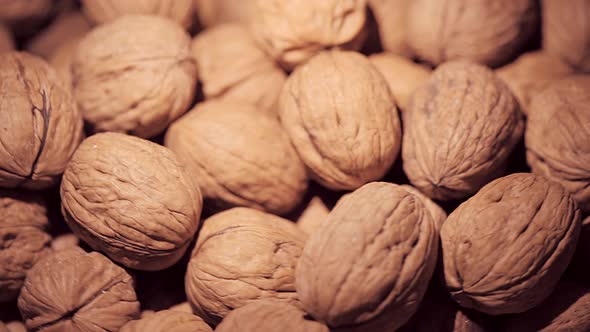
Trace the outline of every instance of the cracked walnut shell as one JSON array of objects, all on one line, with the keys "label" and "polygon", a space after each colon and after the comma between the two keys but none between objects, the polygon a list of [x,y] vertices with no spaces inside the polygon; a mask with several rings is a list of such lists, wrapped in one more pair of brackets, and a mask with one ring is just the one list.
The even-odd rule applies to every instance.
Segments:
[{"label": "cracked walnut shell", "polygon": [[193,183],[173,152],[162,146],[136,137],[115,133],[102,133],[90,137],[83,141],[70,162],[64,174],[61,187],[62,211],[70,229],[93,248],[105,252],[111,259],[128,267],[145,270],[159,270],[170,266],[180,259],[188,247],[197,229],[202,205],[201,193]]},{"label": "cracked walnut shell", "polygon": [[138,320],[131,321],[124,325],[119,331],[122,332],[143,332],[147,331],[154,332],[211,332],[213,331],[210,326],[199,317],[194,314],[180,311],[164,310],[149,315]]}]

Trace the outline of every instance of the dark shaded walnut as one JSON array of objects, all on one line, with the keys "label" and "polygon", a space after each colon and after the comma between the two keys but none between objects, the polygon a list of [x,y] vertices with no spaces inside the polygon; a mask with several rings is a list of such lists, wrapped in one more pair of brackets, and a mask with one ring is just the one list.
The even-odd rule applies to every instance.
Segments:
[{"label": "dark shaded walnut", "polygon": [[401,187],[418,198],[424,206],[430,213],[433,221],[438,233],[441,228],[447,217],[446,213],[441,207],[420,191],[416,188],[409,185],[401,185]]},{"label": "dark shaded walnut", "polygon": [[189,263],[185,280],[187,297],[196,313],[210,323],[217,323],[231,311],[259,299],[274,299],[293,304],[298,304],[295,282],[294,270],[304,245],[307,236],[291,222],[276,216],[248,208],[234,208],[208,218],[200,231],[196,245]]},{"label": "dark shaded walnut", "polygon": [[505,168],[507,159],[522,135],[524,127],[523,117],[518,108],[518,104],[507,86],[489,68],[466,61],[454,61],[439,66],[434,72],[428,83],[417,89],[413,95],[407,110],[403,112],[404,136],[402,152],[403,168],[412,184],[430,197],[440,200],[462,199],[471,195],[484,185],[501,174]]},{"label": "dark shaded walnut", "polygon": [[309,202],[301,214],[296,221],[296,225],[308,235],[313,233],[319,229],[325,222],[327,218],[330,211],[328,208],[319,196],[314,196]]},{"label": "dark shaded walnut", "polygon": [[408,16],[408,10],[411,0],[368,0],[368,4],[374,16],[377,23],[380,42],[384,50],[391,53],[406,56],[411,56],[412,52],[407,40],[408,32],[408,24],[407,20]]},{"label": "dark shaded walnut", "polygon": [[287,303],[269,299],[254,302],[234,310],[228,314],[218,326],[215,331],[218,332],[274,332],[278,331],[289,332],[330,332],[329,328],[325,325],[307,318],[306,313],[297,307]]},{"label": "dark shaded walnut", "polygon": [[11,24],[24,24],[44,19],[49,16],[52,10],[53,2],[52,0],[32,0],[24,1],[4,0],[0,0],[0,22]]},{"label": "dark shaded walnut", "polygon": [[333,48],[351,49],[355,50],[360,48],[365,38],[366,6],[367,0],[326,0],[322,1],[308,0],[257,0],[258,12],[256,18],[252,23],[254,36],[264,50],[286,69],[290,70],[305,62],[323,50]]},{"label": "dark shaded walnut", "polygon": [[61,186],[62,211],[68,224],[75,234],[95,249],[103,251],[112,259],[128,267],[144,270],[159,270],[170,266],[180,259],[188,247],[198,227],[202,204],[201,194],[173,152],[164,147],[140,138],[114,133],[102,133],[90,137],[82,142],[65,171]]},{"label": "dark shaded walnut", "polygon": [[52,24],[43,30],[28,42],[26,46],[26,50],[47,59],[62,45],[70,41],[80,39],[91,29],[90,24],[84,15],[78,11],[70,11],[59,16],[54,20]]},{"label": "dark shaded walnut", "polygon": [[539,17],[538,5],[536,0],[450,0],[446,1],[432,0],[417,0],[412,2],[408,11],[408,42],[415,53],[422,59],[436,65],[451,60],[464,59],[491,66],[499,66],[511,60],[527,42],[536,30]]},{"label": "dark shaded walnut", "polygon": [[83,116],[95,131],[108,131],[125,132],[145,138],[155,136],[161,132],[174,120],[187,111],[194,97],[197,78],[196,65],[190,50],[190,36],[178,25],[167,19],[155,16],[129,15],[99,26],[90,31],[79,43],[72,66],[74,93]]},{"label": "dark shaded walnut", "polygon": [[384,317],[390,322],[389,329],[394,330],[404,324],[416,310],[426,290],[436,264],[438,245],[438,235],[431,215],[420,199],[400,186],[382,182],[375,182],[365,185],[339,201],[329,215],[324,226],[312,234],[306,244],[296,269],[296,279],[297,293],[304,309],[316,319],[333,327],[353,325]]},{"label": "dark shaded walnut", "polygon": [[15,46],[11,31],[4,26],[0,24],[0,53],[7,52],[15,49]]},{"label": "dark shaded walnut", "polygon": [[125,323],[139,316],[139,303],[136,298],[132,277],[122,268],[113,263],[109,259],[97,252],[87,253],[80,249],[70,249],[58,253],[49,255],[42,259],[30,270],[18,300],[18,306],[27,328],[32,331],[61,331],[65,332],[84,331],[118,331]]},{"label": "dark shaded walnut", "polygon": [[381,53],[370,56],[369,59],[374,66],[376,67],[386,80],[396,102],[402,112],[407,108],[409,100],[413,92],[419,87],[427,82],[431,75],[432,71],[427,67],[416,63],[404,57],[388,53]]},{"label": "dark shaded walnut", "polygon": [[561,185],[536,175],[525,173],[516,173],[493,181],[485,186],[474,196],[462,204],[448,217],[441,230],[444,272],[447,287],[455,301],[462,306],[493,315],[524,312],[539,304],[551,293],[571,259],[579,236],[581,226],[580,215],[575,201]]},{"label": "dark shaded walnut", "polygon": [[73,79],[72,68],[71,68],[77,48],[78,44],[81,40],[70,40],[57,47],[51,55],[48,60],[49,64],[53,66],[57,74],[69,89],[73,89]]},{"label": "dark shaded walnut", "polygon": [[22,322],[18,321],[9,321],[11,322],[7,322],[4,326],[5,330],[4,331],[2,326],[3,324],[4,323],[0,322],[0,332],[5,332],[3,331],[10,332],[27,332],[27,330],[25,326]]},{"label": "dark shaded walnut", "polygon": [[48,221],[46,214],[46,207],[42,197],[34,193],[0,190],[0,302],[6,302],[16,299],[25,279],[28,270],[42,257],[48,253],[51,238],[46,232]]},{"label": "dark shaded walnut", "polygon": [[565,331],[590,331],[590,290],[588,287],[566,282],[560,282],[553,293],[542,303],[538,306],[522,314],[511,317],[506,324],[505,331],[510,332],[542,332]]},{"label": "dark shaded walnut", "polygon": [[298,153],[309,169],[313,178],[323,185],[331,189],[355,189],[368,182],[382,178],[389,169],[397,157],[401,143],[401,134],[400,123],[394,100],[384,78],[365,56],[355,52],[329,51],[316,56],[289,76],[280,97],[280,118]]},{"label": "dark shaded walnut", "polygon": [[257,10],[257,0],[194,0],[194,4],[200,25],[204,27],[211,27],[219,24],[228,23],[240,23],[247,24],[258,15]]},{"label": "dark shaded walnut", "polygon": [[523,112],[528,113],[532,97],[543,90],[550,83],[573,73],[573,69],[558,58],[544,51],[534,51],[522,55],[513,62],[496,70],[497,75],[507,84],[518,101]]},{"label": "dark shaded walnut", "polygon": [[569,0],[565,6],[564,1],[556,0],[542,0],[543,43],[543,47],[546,51],[559,57],[569,64],[573,66],[578,70],[585,72],[590,72],[590,3],[586,0]]},{"label": "dark shaded walnut", "polygon": [[53,68],[40,58],[25,53],[9,52],[0,56],[0,143],[0,187],[10,188],[21,187],[29,189],[41,189],[49,187],[55,183],[63,172],[74,151],[82,138],[82,120],[70,92],[59,78]]},{"label": "dark shaded walnut", "polygon": [[197,63],[197,67],[205,98],[210,99],[214,98],[246,102],[254,105],[275,115],[277,114],[276,108],[279,95],[286,79],[286,74],[275,64],[273,60],[258,47],[246,26],[239,24],[222,24],[207,30],[197,35],[192,44],[192,51]]},{"label": "dark shaded walnut", "polygon": [[527,121],[527,129],[525,135],[525,143],[527,151],[527,160],[534,173],[540,174],[560,183],[571,193],[585,212],[590,212],[590,76],[573,76],[552,83],[544,90],[533,98]]},{"label": "dark shaded walnut", "polygon": [[118,331],[123,332],[142,332],[146,331],[157,332],[211,332],[213,331],[210,326],[199,317],[191,313],[168,310],[164,310],[146,316],[138,320],[128,322]]},{"label": "dark shaded walnut", "polygon": [[307,188],[307,176],[305,168],[280,124],[276,119],[260,112],[250,105],[226,101],[209,101],[198,105],[185,116],[171,125],[165,139],[166,146],[175,151],[184,162],[200,186],[206,201],[206,206],[222,209],[237,206],[245,206],[280,214],[288,212],[300,202]]}]

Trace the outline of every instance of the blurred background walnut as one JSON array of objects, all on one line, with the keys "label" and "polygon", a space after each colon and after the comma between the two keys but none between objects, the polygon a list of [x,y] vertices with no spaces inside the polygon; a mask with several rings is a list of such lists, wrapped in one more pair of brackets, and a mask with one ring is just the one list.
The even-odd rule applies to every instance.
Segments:
[{"label": "blurred background walnut", "polygon": [[412,56],[412,51],[407,42],[408,34],[408,9],[413,0],[368,0],[368,4],[376,21],[378,28],[379,39],[384,50],[390,53],[403,56]]},{"label": "blurred background walnut", "polygon": [[0,24],[5,24],[11,27],[17,36],[22,37],[29,36],[38,30],[46,21],[60,4],[63,0],[26,0],[22,1],[16,0],[0,0]]},{"label": "blurred background walnut", "polygon": [[2,25],[0,25],[0,54],[4,52],[7,52],[15,49],[15,46],[13,38],[12,33],[6,26]]},{"label": "blurred background walnut", "polygon": [[196,12],[200,25],[206,28],[225,23],[240,23],[247,24],[258,15],[257,4],[257,0],[193,0]]},{"label": "blurred background walnut", "polygon": [[154,332],[211,332],[213,331],[210,326],[199,317],[190,313],[179,311],[164,310],[145,316],[138,320],[131,321],[124,325],[119,331],[122,332],[143,332],[147,331]]},{"label": "blurred background walnut", "polygon": [[320,228],[324,224],[327,218],[330,211],[326,205],[319,196],[313,196],[296,221],[296,225],[308,235],[312,234]]}]

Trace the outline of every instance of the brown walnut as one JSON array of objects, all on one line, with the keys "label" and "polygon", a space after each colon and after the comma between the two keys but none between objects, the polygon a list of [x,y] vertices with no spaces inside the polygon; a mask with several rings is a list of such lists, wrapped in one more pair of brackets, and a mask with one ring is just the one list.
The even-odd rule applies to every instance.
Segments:
[{"label": "brown walnut", "polygon": [[377,23],[380,42],[384,50],[391,53],[404,56],[411,56],[412,52],[407,40],[408,36],[408,9],[413,0],[368,0],[368,4],[374,16]]},{"label": "brown walnut", "polygon": [[147,331],[154,332],[211,332],[213,331],[210,326],[199,317],[191,313],[168,310],[163,310],[149,315],[138,320],[131,321],[124,325],[119,331],[122,332],[143,332]]},{"label": "brown walnut", "polygon": [[15,49],[15,46],[12,34],[10,30],[5,26],[4,25],[0,25],[0,53],[7,52]]},{"label": "brown walnut", "polygon": [[194,0],[194,6],[201,26],[206,27],[210,27],[224,23],[241,23],[245,24],[249,23],[251,19],[256,17],[257,13],[257,0]]},{"label": "brown walnut", "polygon": [[319,196],[314,196],[309,202],[296,221],[296,225],[307,234],[311,234],[321,227],[325,222],[327,218],[330,211],[329,209],[322,200]]},{"label": "brown walnut", "polygon": [[90,24],[84,15],[78,11],[70,11],[59,16],[53,21],[51,25],[44,29],[28,42],[26,46],[27,51],[47,59],[62,45],[70,41],[81,39],[91,28]]},{"label": "brown walnut", "polygon": [[46,18],[51,13],[51,9],[53,5],[53,0],[30,0],[24,1],[4,0],[0,0],[0,22],[11,24],[28,23]]}]

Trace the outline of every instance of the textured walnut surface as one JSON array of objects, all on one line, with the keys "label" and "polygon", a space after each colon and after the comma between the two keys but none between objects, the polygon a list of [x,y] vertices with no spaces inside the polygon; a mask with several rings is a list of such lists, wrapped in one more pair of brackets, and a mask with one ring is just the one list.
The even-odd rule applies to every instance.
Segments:
[{"label": "textured walnut surface", "polygon": [[523,312],[537,305],[551,293],[569,262],[575,249],[581,226],[580,215],[574,200],[563,187],[542,177],[527,173],[516,173],[493,181],[484,187],[474,196],[461,205],[448,217],[441,230],[444,270],[446,285],[452,296],[460,305],[490,314],[499,314]]},{"label": "textured walnut surface", "polygon": [[118,331],[123,332],[144,332],[148,331],[153,332],[210,332],[214,331],[199,317],[190,313],[168,310],[164,310],[149,315],[138,320],[128,322]]},{"label": "textured walnut surface", "polygon": [[402,185],[401,187],[405,190],[412,194],[421,201],[421,202],[431,215],[432,219],[437,230],[437,232],[440,230],[447,217],[447,213],[436,203],[429,198],[416,188],[412,186],[408,185]]}]

